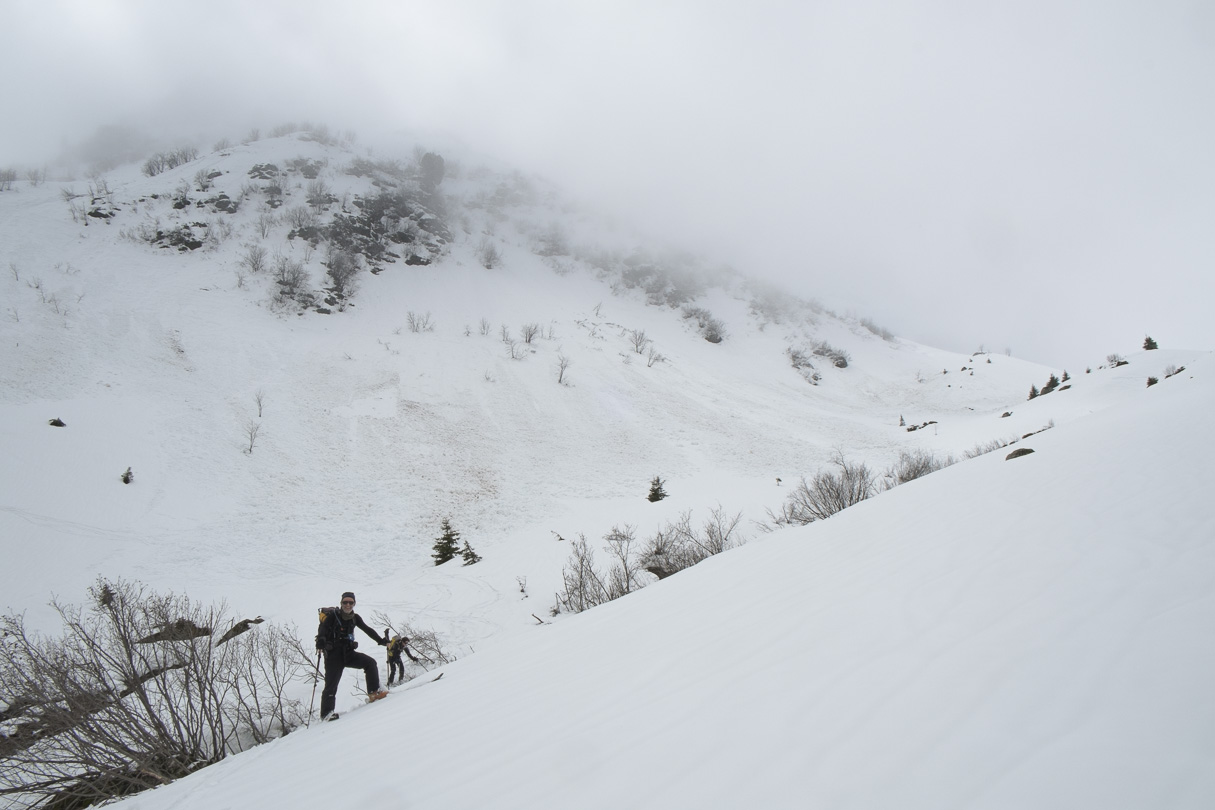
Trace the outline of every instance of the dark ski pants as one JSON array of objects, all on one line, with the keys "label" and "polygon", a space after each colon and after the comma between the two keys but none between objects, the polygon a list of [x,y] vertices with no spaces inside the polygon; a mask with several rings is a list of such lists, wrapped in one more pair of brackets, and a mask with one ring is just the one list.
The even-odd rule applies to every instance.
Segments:
[{"label": "dark ski pants", "polygon": [[322,693],[320,715],[323,719],[334,710],[336,699],[336,693],[345,668],[360,668],[365,674],[367,691],[371,694],[380,690],[380,682],[377,663],[372,657],[356,651],[334,650],[325,653],[325,685]]},{"label": "dark ski pants", "polygon": [[403,679],[404,667],[400,655],[388,659],[389,668],[390,670],[387,683],[390,687],[397,679]]}]

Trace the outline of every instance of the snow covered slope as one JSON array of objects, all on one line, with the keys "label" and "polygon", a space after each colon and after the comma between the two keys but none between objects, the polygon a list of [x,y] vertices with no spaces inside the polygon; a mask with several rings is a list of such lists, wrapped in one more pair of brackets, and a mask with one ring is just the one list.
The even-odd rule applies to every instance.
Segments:
[{"label": "snow covered slope", "polygon": [[[347,216],[403,172],[371,176],[358,154],[291,136],[231,147],[149,178],[131,165],[97,180],[43,184],[0,195],[0,290],[7,305],[0,327],[0,534],[15,548],[0,580],[5,605],[42,618],[51,593],[76,599],[97,574],[131,577],[274,618],[309,621],[315,607],[354,587],[363,602],[435,627],[465,647],[521,624],[548,606],[568,549],[554,536],[599,538],[615,524],[633,524],[641,537],[685,509],[742,511],[747,526],[781,503],[789,482],[820,469],[837,449],[882,468],[909,446],[955,452],[1009,432],[995,417],[1050,371],[1006,356],[965,357],[876,336],[858,324],[785,297],[752,294],[738,278],[713,271],[725,287],[689,281],[696,303],[724,322],[728,338],[717,345],[703,340],[677,307],[649,305],[637,279],[648,262],[685,281],[708,264],[651,251],[556,200],[537,183],[481,168],[452,171],[442,187],[453,240],[428,266],[407,266],[401,244],[381,240],[402,257],[360,275],[360,288],[344,313],[275,304],[272,272],[252,273],[242,263],[251,246],[302,265],[314,290],[325,285],[324,251],[289,236],[293,212],[319,210],[319,219]],[[476,569],[435,571],[428,555],[445,516],[485,559]],[[188,224],[204,246],[184,252],[155,239]],[[789,363],[787,348],[804,349],[822,379],[813,386]],[[522,611],[509,603],[521,577],[544,604]],[[643,500],[652,476],[662,476],[672,497],[656,506]],[[847,369],[811,352],[822,341],[851,355]],[[571,245],[562,256],[536,246],[553,232]],[[490,271],[477,258],[487,239],[502,257]],[[641,330],[662,360],[634,351],[632,336]],[[327,185],[333,203],[309,206],[314,181]],[[908,433],[898,424],[937,421],[932,431]],[[521,341],[526,323],[541,330],[532,343]],[[261,179],[267,165],[280,167],[274,181]],[[118,480],[129,466],[136,478],[129,487]],[[557,382],[561,356],[569,360],[562,385]],[[410,331],[410,315],[431,327]],[[220,211],[222,194],[239,207]],[[502,330],[517,343],[513,360]]]},{"label": "snow covered slope", "polygon": [[[456,167],[441,187],[451,240],[412,254],[363,272],[349,306],[324,305],[324,252],[288,235],[287,212],[307,208],[313,171],[330,191],[317,216],[353,215],[389,176],[355,173],[356,154],[290,136],[234,147],[149,178],[130,166],[109,173],[108,220],[72,214],[63,193],[86,183],[52,183],[0,194],[0,292],[6,305],[0,327],[0,605],[49,630],[51,595],[77,603],[96,575],[131,578],[310,630],[315,608],[353,588],[363,609],[438,631],[459,659],[443,680],[207,769],[175,786],[130,800],[135,808],[338,804],[338,785],[307,778],[342,759],[357,767],[353,796],[368,807],[436,807],[689,806],[1206,806],[1214,789],[1198,767],[1212,760],[1211,650],[1212,522],[1206,505],[1210,353],[1167,350],[1128,354],[1129,366],[1072,369],[1064,388],[1026,402],[1054,371],[998,354],[959,355],[876,335],[858,321],[762,291],[704,261],[646,249],[514,175]],[[698,523],[716,506],[741,515],[751,543],[617,602],[544,626],[573,538],[630,524],[642,538],[689,509]],[[1036,453],[1006,463],[1002,449],[906,484],[818,525],[764,535],[757,528],[799,477],[820,471],[837,451],[882,470],[907,449],[949,454],[1011,441]],[[243,262],[254,246],[302,267],[318,297],[312,307],[279,302],[271,272],[252,273]],[[689,301],[725,323],[726,340],[710,344],[646,274],[655,266],[692,288]],[[431,565],[431,545],[445,516],[484,559],[474,566]],[[186,224],[207,237],[196,250],[155,247],[147,240]],[[280,206],[256,166],[304,166],[278,174]],[[665,479],[666,501],[644,499],[655,474]],[[788,350],[803,352],[817,372],[794,369]],[[219,192],[240,203],[234,214],[216,207]],[[840,368],[814,348],[847,353]],[[501,260],[485,268],[486,244]],[[172,207],[184,186],[191,204]]]},{"label": "snow covered slope", "polygon": [[[905,485],[816,524],[774,533],[639,592],[447,666],[444,679],[275,742],[119,805],[146,810],[256,806],[385,808],[739,808],[1208,808],[1215,802],[1215,646],[1215,520],[1209,507],[1215,369],[1209,356],[1131,400],[1032,438],[1033,454],[1009,461],[994,452]],[[335,770],[348,776],[340,780],[316,777]]]}]

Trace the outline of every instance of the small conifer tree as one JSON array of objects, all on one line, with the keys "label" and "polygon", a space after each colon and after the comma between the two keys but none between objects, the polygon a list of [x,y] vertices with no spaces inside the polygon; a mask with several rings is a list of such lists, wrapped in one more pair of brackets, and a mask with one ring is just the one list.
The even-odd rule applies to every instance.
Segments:
[{"label": "small conifer tree", "polygon": [[648,501],[655,502],[664,499],[667,495],[663,488],[663,481],[659,476],[655,476],[651,482],[650,489],[648,496]]},{"label": "small conifer tree", "polygon": [[1028,399],[1031,400],[1039,396],[1039,392],[1036,385],[1031,385],[1031,389],[1029,394]]},{"label": "small conifer tree", "polygon": [[1145,336],[1145,340],[1143,346],[1143,350],[1155,350],[1158,348],[1158,344],[1156,342],[1153,338],[1149,336]]},{"label": "small conifer tree", "polygon": [[459,533],[452,528],[448,518],[444,518],[441,524],[442,535],[436,539],[432,549],[432,557],[435,561],[435,565],[440,565],[454,558],[460,551],[459,541],[460,537]]},{"label": "small conifer tree", "polygon": [[461,551],[461,555],[464,561],[463,564],[466,566],[474,564],[478,562],[482,559],[472,548],[467,540],[465,540]]}]

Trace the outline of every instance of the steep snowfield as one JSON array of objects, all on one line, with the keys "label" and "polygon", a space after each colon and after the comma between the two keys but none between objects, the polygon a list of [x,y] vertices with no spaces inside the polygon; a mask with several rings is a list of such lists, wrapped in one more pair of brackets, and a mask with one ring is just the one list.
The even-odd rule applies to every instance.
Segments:
[{"label": "steep snowfield", "polygon": [[1215,394],[1209,357],[1190,370],[1101,413],[1033,438],[1034,454],[1009,461],[996,452],[907,484],[818,524],[772,534],[618,601],[523,635],[446,667],[445,678],[242,755],[121,805],[146,810],[260,806],[397,808],[736,807],[927,808],[1207,808],[1215,801],[1215,647],[1215,519],[1206,503],[1215,481],[1207,456],[1215,440],[1210,413]]},{"label": "steep snowfield", "polygon": [[[443,680],[209,768],[179,784],[128,801],[134,807],[550,807],[579,806],[840,807],[1209,806],[1213,799],[1212,578],[1208,412],[1213,402],[1209,352],[1136,352],[1119,368],[1070,369],[1070,388],[1025,401],[1053,370],[1000,355],[965,356],[876,337],[857,323],[791,300],[753,311],[737,279],[695,300],[727,325],[726,342],[710,345],[678,313],[572,255],[550,261],[534,253],[537,232],[559,223],[574,245],[629,252],[627,241],[565,206],[535,199],[485,206],[501,176],[470,171],[444,182],[456,237],[447,256],[424,268],[395,263],[362,278],[351,309],[326,315],[272,309],[267,275],[237,277],[244,246],[256,242],[263,197],[252,191],[235,215],[171,210],[166,195],[204,166],[224,172],[215,186],[237,198],[252,164],[301,156],[330,162],[323,176],[338,197],[370,188],[341,170],[351,154],[292,139],[265,139],[147,179],[133,166],[109,174],[120,212],[110,225],[73,223],[55,183],[0,195],[0,466],[0,606],[51,629],[50,596],[78,603],[96,575],[131,578],[310,630],[315,608],[353,588],[363,610],[436,630],[459,657]],[[750,544],[619,601],[545,626],[572,538],[631,524],[641,539],[688,509],[698,523],[716,506],[742,515]],[[763,535],[756,526],[801,476],[815,474],[839,451],[882,470],[908,448],[955,455],[993,439],[1018,443],[912,482],[815,526]],[[125,238],[142,224],[202,218],[231,224],[227,240],[184,255]],[[431,565],[430,547],[445,516],[485,559],[473,567]],[[822,340],[850,354],[847,369],[812,356],[822,380],[810,386],[784,353]],[[319,289],[325,269],[280,222],[262,244],[304,262]],[[511,360],[500,333],[532,322],[542,334]],[[483,237],[498,245],[504,264],[486,271],[474,255]],[[663,363],[632,351],[630,331],[645,330]],[[672,497],[653,505],[644,496],[658,474]],[[408,313],[431,316],[432,331],[410,332]],[[294,179],[283,209],[302,203],[304,180]],[[316,777],[349,764],[353,781]],[[1035,454],[1005,463],[1007,451],[1028,445]],[[556,383],[560,356],[570,359],[565,385]],[[343,689],[338,710],[359,704]]]}]

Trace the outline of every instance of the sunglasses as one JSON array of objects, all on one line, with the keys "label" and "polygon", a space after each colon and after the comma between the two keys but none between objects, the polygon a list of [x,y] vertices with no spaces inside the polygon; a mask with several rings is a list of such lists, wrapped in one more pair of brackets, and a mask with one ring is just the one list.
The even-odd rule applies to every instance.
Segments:
[{"label": "sunglasses", "polygon": [[342,600],[340,605],[353,605],[356,603],[352,600]]}]

